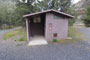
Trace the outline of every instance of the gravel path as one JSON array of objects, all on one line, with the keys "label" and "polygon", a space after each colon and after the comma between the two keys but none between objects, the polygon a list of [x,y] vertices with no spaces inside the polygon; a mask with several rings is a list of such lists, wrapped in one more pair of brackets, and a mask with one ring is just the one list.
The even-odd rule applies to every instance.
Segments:
[{"label": "gravel path", "polygon": [[77,28],[79,31],[85,35],[85,37],[84,41],[88,42],[90,45],[90,28],[86,28],[85,27],[81,28]]},{"label": "gravel path", "polygon": [[81,30],[79,31],[87,35],[88,36],[90,36],[90,28],[88,28],[82,27],[84,28],[78,28],[78,30]]},{"label": "gravel path", "polygon": [[81,41],[80,41],[76,43],[62,44],[53,44],[51,43],[47,45],[37,46],[28,46],[26,45],[16,46],[16,42],[12,40],[8,40],[6,41],[1,39],[0,42],[0,60],[90,60],[90,45],[85,42]]},{"label": "gravel path", "polygon": [[0,35],[1,35],[10,31],[15,31],[13,30],[21,29],[23,27],[19,27],[15,28],[6,30],[0,30]]}]

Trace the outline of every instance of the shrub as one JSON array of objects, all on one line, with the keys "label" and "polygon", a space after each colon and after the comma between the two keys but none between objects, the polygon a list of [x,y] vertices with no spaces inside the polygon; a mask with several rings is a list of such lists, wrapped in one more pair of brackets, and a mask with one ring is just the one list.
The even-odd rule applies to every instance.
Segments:
[{"label": "shrub", "polygon": [[21,38],[19,38],[18,41],[21,41],[19,42],[24,41],[24,38],[23,37]]},{"label": "shrub", "polygon": [[88,7],[87,8],[84,18],[82,19],[86,27],[90,27],[90,6]]},{"label": "shrub", "polygon": [[21,46],[18,44],[16,44],[16,46]]},{"label": "shrub", "polygon": [[74,24],[76,19],[75,18],[70,20],[69,21],[69,26],[73,26],[73,24]]},{"label": "shrub", "polygon": [[57,39],[53,39],[53,42],[58,42],[58,40]]}]

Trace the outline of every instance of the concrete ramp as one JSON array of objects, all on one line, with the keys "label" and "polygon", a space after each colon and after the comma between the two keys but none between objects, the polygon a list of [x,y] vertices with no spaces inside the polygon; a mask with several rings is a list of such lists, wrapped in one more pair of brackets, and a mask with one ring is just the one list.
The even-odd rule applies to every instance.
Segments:
[{"label": "concrete ramp", "polygon": [[29,40],[31,40],[28,45],[30,46],[35,45],[44,45],[48,44],[47,40],[45,40],[45,38],[41,36],[37,36],[35,37],[31,37],[31,39]]}]

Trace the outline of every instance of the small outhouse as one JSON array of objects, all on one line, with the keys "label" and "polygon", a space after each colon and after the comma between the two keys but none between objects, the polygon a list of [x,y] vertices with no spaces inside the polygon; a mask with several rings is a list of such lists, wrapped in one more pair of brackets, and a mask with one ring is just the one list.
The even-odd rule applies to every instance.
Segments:
[{"label": "small outhouse", "polygon": [[68,34],[68,22],[72,17],[73,19],[73,16],[65,13],[54,10],[47,10],[45,11],[39,12],[25,15],[23,16],[26,20],[27,35],[27,39],[29,42],[30,38],[31,37],[38,36],[42,36],[48,41],[52,41],[54,38],[58,40],[65,38],[63,39],[67,38]]}]

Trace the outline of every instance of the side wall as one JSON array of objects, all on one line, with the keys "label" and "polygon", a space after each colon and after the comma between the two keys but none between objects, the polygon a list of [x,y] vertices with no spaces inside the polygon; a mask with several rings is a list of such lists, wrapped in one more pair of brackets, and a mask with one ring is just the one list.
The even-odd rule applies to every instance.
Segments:
[{"label": "side wall", "polygon": [[[45,26],[46,24],[45,31],[45,37],[49,42],[49,40],[52,41],[53,39],[53,34],[56,33],[57,33],[57,39],[59,40],[63,38],[67,38],[68,32],[68,19],[61,19],[63,18],[59,19],[55,19],[54,16],[54,14],[52,13],[47,13],[46,16],[46,21]],[[50,23],[52,26],[51,25],[52,29],[50,29]]]}]

